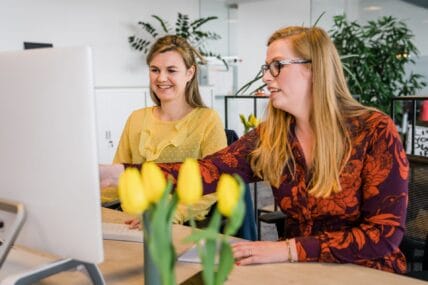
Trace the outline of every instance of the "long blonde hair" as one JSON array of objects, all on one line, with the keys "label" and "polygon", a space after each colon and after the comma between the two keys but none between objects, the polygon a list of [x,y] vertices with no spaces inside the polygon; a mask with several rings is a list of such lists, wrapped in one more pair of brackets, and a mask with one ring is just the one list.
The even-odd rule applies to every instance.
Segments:
[{"label": "long blonde hair", "polygon": [[[351,96],[346,83],[341,62],[335,46],[325,31],[317,27],[308,28],[302,27],[288,27],[275,31],[268,41],[268,46],[273,42],[280,39],[286,39],[290,42],[294,52],[299,58],[312,60],[308,67],[312,72],[312,101],[310,122],[314,133],[312,179],[308,189],[309,194],[318,197],[327,197],[334,193],[341,191],[339,176],[351,153],[351,138],[346,125],[347,118],[364,114],[368,112],[369,108],[364,107]],[[289,140],[289,135],[294,118],[291,114],[275,108],[269,103],[266,121],[260,126],[260,139],[256,148],[250,155],[251,166],[256,175],[270,182],[273,186],[278,187],[281,182],[281,176],[286,166],[293,176],[295,172],[295,161]]]},{"label": "long blonde hair", "polygon": [[[167,35],[160,38],[154,43],[149,52],[146,59],[148,66],[153,59],[155,55],[166,52],[171,51],[175,51],[179,53],[183,59],[186,67],[188,69],[194,66],[195,70],[194,74],[192,79],[187,83],[185,91],[185,98],[187,103],[192,107],[205,107],[205,104],[204,104],[200,94],[198,81],[197,77],[198,71],[198,67],[196,57],[202,62],[205,62],[203,56],[187,42],[184,38],[174,35]],[[150,87],[150,94],[152,99],[157,106],[162,105],[159,99]]]}]

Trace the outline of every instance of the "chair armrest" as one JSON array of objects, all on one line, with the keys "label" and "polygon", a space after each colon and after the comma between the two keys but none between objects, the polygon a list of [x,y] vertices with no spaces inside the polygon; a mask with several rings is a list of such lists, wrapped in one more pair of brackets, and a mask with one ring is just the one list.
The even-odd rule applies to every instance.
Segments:
[{"label": "chair armrest", "polygon": [[113,200],[115,201],[111,201],[103,203],[102,202],[102,207],[108,208],[111,209],[121,210],[120,204],[120,200]]},{"label": "chair armrest", "polygon": [[280,211],[273,211],[275,212],[271,212],[259,215],[259,221],[271,224],[274,223],[276,223],[280,221],[285,219],[287,216],[287,215]]}]

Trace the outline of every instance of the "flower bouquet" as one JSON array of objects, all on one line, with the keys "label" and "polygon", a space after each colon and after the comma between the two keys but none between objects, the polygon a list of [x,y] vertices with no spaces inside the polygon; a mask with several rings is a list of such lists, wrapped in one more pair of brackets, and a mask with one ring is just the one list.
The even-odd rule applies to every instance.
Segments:
[{"label": "flower bouquet", "polygon": [[[119,180],[119,194],[123,210],[130,213],[143,215],[144,244],[144,262],[145,284],[155,285],[159,284],[172,285],[176,284],[175,271],[176,253],[172,243],[172,219],[179,201],[189,206],[190,214],[193,205],[202,197],[202,182],[198,162],[192,159],[186,159],[182,165],[179,172],[176,191],[171,194],[173,186],[171,181],[166,181],[164,175],[154,162],[144,163],[140,172],[134,168],[127,168]],[[218,203],[208,227],[203,230],[196,230],[193,218],[191,218],[192,234],[184,241],[193,242],[197,245],[202,265],[202,275],[205,285],[223,284],[234,265],[234,260],[231,248],[227,236],[236,233],[242,223],[245,213],[243,195],[245,188],[241,179],[237,176],[223,174],[220,178],[217,188]],[[226,219],[226,224],[224,228],[224,235],[220,234],[222,222],[222,214]],[[217,265],[215,257],[219,251]]]}]

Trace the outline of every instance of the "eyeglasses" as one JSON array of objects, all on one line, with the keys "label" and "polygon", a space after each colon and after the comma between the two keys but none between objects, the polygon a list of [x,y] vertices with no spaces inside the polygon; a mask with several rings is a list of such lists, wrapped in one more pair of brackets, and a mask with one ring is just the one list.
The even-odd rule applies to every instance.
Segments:
[{"label": "eyeglasses", "polygon": [[267,70],[269,70],[272,76],[275,77],[279,76],[281,68],[286,65],[297,64],[302,64],[311,63],[311,60],[299,59],[294,59],[286,60],[288,59],[284,60],[275,60],[268,64],[263,64],[261,67],[262,74],[264,75]]}]

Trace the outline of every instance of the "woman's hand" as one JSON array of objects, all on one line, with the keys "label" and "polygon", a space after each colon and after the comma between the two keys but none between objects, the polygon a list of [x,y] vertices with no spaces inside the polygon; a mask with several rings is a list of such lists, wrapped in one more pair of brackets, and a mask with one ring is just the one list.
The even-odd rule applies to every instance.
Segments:
[{"label": "woman's hand", "polygon": [[118,185],[118,180],[120,175],[124,170],[124,166],[121,164],[114,164],[110,165],[100,164],[99,166],[100,180],[100,184],[101,188],[116,186]]},{"label": "woman's hand", "polygon": [[288,261],[288,248],[285,242],[279,241],[257,241],[255,242],[241,242],[233,243],[232,246],[233,255],[236,261],[237,265],[259,264],[264,263],[273,263],[284,262]]},{"label": "woman's hand", "polygon": [[137,218],[133,218],[135,219],[126,220],[125,223],[125,224],[129,225],[129,228],[132,229],[137,229],[141,230],[142,229],[141,225],[141,221]]}]

